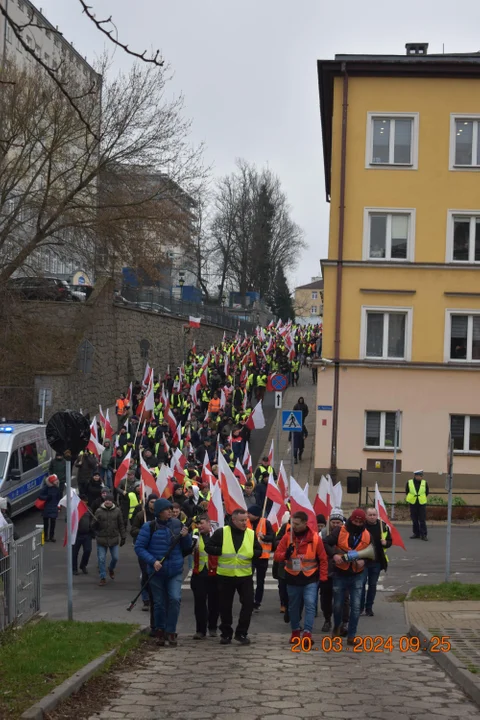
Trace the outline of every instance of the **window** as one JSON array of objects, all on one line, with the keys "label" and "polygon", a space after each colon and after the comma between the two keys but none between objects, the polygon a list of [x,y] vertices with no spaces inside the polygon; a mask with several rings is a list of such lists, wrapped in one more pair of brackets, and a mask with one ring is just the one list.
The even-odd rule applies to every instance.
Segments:
[{"label": "window", "polygon": [[447,311],[447,328],[446,337],[449,342],[448,352],[445,353],[447,360],[464,360],[468,362],[475,362],[480,361],[480,314],[469,314]]},{"label": "window", "polygon": [[460,452],[480,452],[480,416],[460,415],[450,415],[450,430],[453,441],[454,450]]},{"label": "window", "polygon": [[417,168],[418,164],[418,113],[402,114],[384,114],[368,113],[367,120],[367,152],[366,167],[381,166],[396,166]]},{"label": "window", "polygon": [[45,34],[48,39],[52,38],[51,37],[51,33],[50,30],[46,29],[45,30]]},{"label": "window", "polygon": [[406,210],[366,208],[364,222],[364,237],[363,260],[403,260],[414,261],[414,243],[415,209]]},{"label": "window", "polygon": [[88,340],[84,340],[79,347],[77,354],[77,367],[79,371],[85,374],[88,374],[92,372],[93,365],[94,351],[94,347]]},{"label": "window", "polygon": [[375,307],[367,308],[363,307],[362,312],[361,345],[361,358],[368,359],[411,360],[411,342],[412,308],[379,308]]},{"label": "window", "polygon": [[22,461],[22,467],[24,473],[37,467],[38,465],[38,459],[36,443],[34,442],[26,445],[20,448],[20,453]]},{"label": "window", "polygon": [[311,314],[316,314],[317,312],[317,306],[315,305],[314,304],[311,308]]},{"label": "window", "polygon": [[[380,448],[389,448],[393,449],[395,445],[395,424],[396,412],[376,411],[367,411],[365,414],[365,447]],[[399,446],[399,427],[397,433],[397,449]]]},{"label": "window", "polygon": [[312,294],[312,300],[317,300],[317,293],[316,291],[312,291],[311,296]]},{"label": "window", "polygon": [[446,262],[463,262],[476,263],[480,262],[480,211],[448,211],[447,255]]},{"label": "window", "polygon": [[145,339],[142,339],[139,344],[140,346],[140,351],[141,357],[143,360],[147,360],[148,358],[149,353],[150,345],[149,341]]},{"label": "window", "polygon": [[58,36],[55,35],[54,38],[54,44],[56,47],[60,47],[60,41],[58,37]]},{"label": "window", "polygon": [[450,169],[480,168],[480,145],[479,140],[480,120],[480,116],[451,115],[450,145]]}]

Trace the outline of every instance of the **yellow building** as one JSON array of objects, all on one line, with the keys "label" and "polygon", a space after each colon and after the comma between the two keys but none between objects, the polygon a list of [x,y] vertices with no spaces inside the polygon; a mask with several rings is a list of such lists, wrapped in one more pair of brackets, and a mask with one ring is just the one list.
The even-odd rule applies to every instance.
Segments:
[{"label": "yellow building", "polygon": [[295,308],[296,322],[300,324],[316,324],[322,321],[323,311],[323,279],[319,277],[313,277],[310,283],[295,288]]},{"label": "yellow building", "polygon": [[455,487],[480,488],[480,174],[480,54],[428,55],[426,44],[410,44],[405,56],[342,55],[318,64],[327,202],[331,203],[328,259],[322,261],[324,284],[324,319],[323,356],[334,362],[319,368],[315,474],[333,470],[341,479],[352,470],[364,469],[364,485],[391,483],[396,416],[398,420],[397,482],[400,491],[414,469],[423,468],[431,486],[444,488],[450,430],[454,440]]}]

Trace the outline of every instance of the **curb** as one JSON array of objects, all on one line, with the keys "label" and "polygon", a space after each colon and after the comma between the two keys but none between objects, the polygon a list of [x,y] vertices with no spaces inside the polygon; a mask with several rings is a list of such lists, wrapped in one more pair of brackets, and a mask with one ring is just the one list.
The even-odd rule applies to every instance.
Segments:
[{"label": "curb", "polygon": [[[480,705],[480,677],[472,674],[466,667],[464,663],[454,656],[452,652],[447,652],[433,653],[427,651],[430,657],[432,657],[437,663],[463,690],[479,707]],[[424,628],[413,623],[409,624],[409,631],[411,636],[419,638],[420,642],[428,644],[431,638],[431,634]],[[408,622],[408,614],[406,610],[407,620]]]},{"label": "curb", "polygon": [[20,717],[23,720],[44,720],[45,714],[52,711],[63,701],[79,690],[81,686],[85,683],[115,655],[125,643],[144,632],[146,626],[143,626],[129,636],[117,647],[95,659],[79,670],[25,711]]}]

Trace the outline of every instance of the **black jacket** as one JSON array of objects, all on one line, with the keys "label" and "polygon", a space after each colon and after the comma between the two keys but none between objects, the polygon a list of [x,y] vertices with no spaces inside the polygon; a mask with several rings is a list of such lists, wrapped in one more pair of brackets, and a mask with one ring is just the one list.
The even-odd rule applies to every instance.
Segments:
[{"label": "black jacket", "polygon": [[[222,552],[223,538],[223,528],[218,528],[213,534],[205,545],[206,552],[210,555],[221,556]],[[238,551],[242,544],[245,531],[237,528],[231,525],[232,539],[236,553]],[[254,542],[254,558],[258,558],[262,553],[262,548],[255,535]]]},{"label": "black jacket", "polygon": [[[275,534],[272,527],[270,522],[267,519],[266,524],[266,532],[264,538],[262,542],[266,544],[273,543],[275,538]],[[251,522],[252,528],[256,532],[260,517],[258,520]]]},{"label": "black jacket", "polygon": [[[131,521],[130,535],[135,541],[142,527],[145,521],[145,518],[143,510],[143,504],[140,504],[134,509]],[[146,522],[150,522],[155,519],[155,515],[147,507],[146,512]]]},{"label": "black jacket", "polygon": [[391,547],[392,543],[392,540],[390,532],[387,526],[385,526],[386,536],[386,544],[385,548],[381,543],[382,535],[382,524],[380,520],[377,520],[375,524],[370,524],[367,522],[366,527],[370,534],[372,539],[372,542],[375,548],[375,554],[376,556],[375,561],[369,560],[365,561],[367,565],[376,562],[380,563],[382,570],[386,571],[388,564],[387,560],[385,557],[385,549]]},{"label": "black jacket", "polygon": [[[334,528],[330,534],[323,540],[326,552],[328,557],[332,559],[335,554],[341,554],[338,549],[337,544],[338,538],[341,528]],[[362,533],[364,528],[361,528],[360,532],[349,523],[351,522],[347,520],[345,526],[349,533],[349,545],[353,550],[356,544],[350,541],[353,537],[355,530],[355,535]],[[333,574],[342,576],[349,575],[354,575],[356,574],[352,568],[351,563],[346,571],[339,568],[333,563]]]}]

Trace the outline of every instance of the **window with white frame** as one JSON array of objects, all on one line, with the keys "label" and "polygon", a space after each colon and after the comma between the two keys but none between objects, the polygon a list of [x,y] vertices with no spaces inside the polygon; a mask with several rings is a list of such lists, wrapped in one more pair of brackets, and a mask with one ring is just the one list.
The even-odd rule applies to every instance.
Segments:
[{"label": "window with white frame", "polygon": [[317,312],[317,306],[315,305],[314,304],[311,308],[311,314],[316,314]]},{"label": "window with white frame", "polygon": [[471,211],[449,211],[447,245],[447,262],[464,262],[475,263],[480,262],[480,211],[475,212]]},{"label": "window with white frame", "polygon": [[476,168],[480,167],[480,145],[479,141],[480,121],[480,116],[452,115],[451,128],[450,159],[450,167],[467,168]]},{"label": "window with white frame", "polygon": [[[395,436],[396,412],[380,411],[366,411],[365,416],[365,447],[372,448],[393,449],[395,446]],[[397,432],[397,449],[399,446],[399,438],[400,432],[398,427]],[[399,419],[401,421],[401,414]]]},{"label": "window with white frame", "polygon": [[368,113],[367,120],[367,167],[378,166],[400,166],[416,168],[418,163],[418,113],[404,114],[378,113]]},{"label": "window with white frame", "polygon": [[361,351],[361,356],[366,359],[410,360],[411,352],[411,323],[412,308],[379,308],[375,307],[367,308],[363,307],[361,340],[362,344]]},{"label": "window with white frame", "polygon": [[480,416],[470,415],[450,415],[450,431],[453,442],[454,450],[458,452],[476,452],[480,453]]},{"label": "window with white frame", "polygon": [[317,298],[318,296],[316,291],[312,291],[311,296],[312,294],[312,300],[317,300]]},{"label": "window with white frame", "polygon": [[413,260],[415,210],[393,210],[366,208],[364,224],[364,259],[381,260]]},{"label": "window with white frame", "polygon": [[451,360],[476,362],[480,361],[480,314],[468,314],[449,311],[447,317],[447,327],[449,343],[449,347],[447,358]]}]

